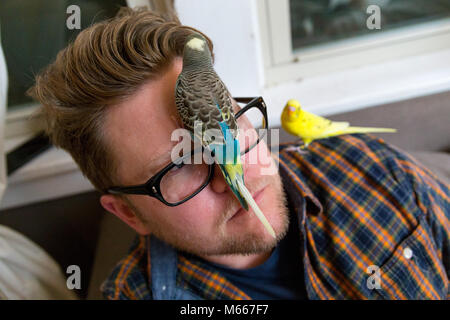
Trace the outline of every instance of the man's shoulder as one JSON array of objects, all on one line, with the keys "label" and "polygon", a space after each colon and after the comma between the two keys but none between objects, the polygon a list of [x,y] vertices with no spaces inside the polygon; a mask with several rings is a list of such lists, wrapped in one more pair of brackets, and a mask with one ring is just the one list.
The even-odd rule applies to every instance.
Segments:
[{"label": "man's shoulder", "polygon": [[387,174],[396,176],[396,178],[402,178],[402,163],[405,162],[415,161],[407,153],[391,145],[380,138],[371,134],[347,134],[313,141],[307,148],[301,149],[295,149],[296,144],[290,143],[280,145],[279,154],[284,163],[293,167],[298,167],[304,165],[311,165],[322,172],[326,173],[335,169],[344,170],[350,168],[356,168],[361,171],[377,171],[382,170],[373,174]]},{"label": "man's shoulder", "polygon": [[399,151],[396,148],[389,144],[381,138],[371,134],[367,134],[346,134],[322,139],[314,140],[308,147],[304,148],[297,142],[289,142],[280,144],[279,150],[281,154],[288,151],[292,151],[297,146],[301,147],[301,154],[307,155],[309,150],[314,151],[310,154],[315,155],[319,154],[321,150],[331,152],[336,152],[340,154],[358,151],[370,151],[370,153],[365,153],[366,156],[382,156],[387,153],[392,154],[393,150]]},{"label": "man's shoulder", "polygon": [[[319,203],[322,210],[304,210],[305,233],[314,258],[322,262],[323,269],[317,268],[327,282],[342,295],[341,299],[359,297],[378,298],[378,293],[389,299],[444,298],[448,291],[448,280],[442,258],[448,255],[448,218],[450,210],[449,188],[438,180],[430,171],[407,153],[372,135],[364,134],[352,134],[314,141],[303,152],[289,146],[280,149],[280,168],[289,173],[288,178],[304,189]],[[378,266],[382,276],[382,290],[373,290],[365,285],[369,266]],[[329,295],[337,297],[336,291],[325,292],[324,298]],[[409,251],[413,251],[413,260],[409,255]]]},{"label": "man's shoulder", "polygon": [[149,277],[150,268],[148,258],[148,237],[142,236],[137,236],[130,247],[128,254],[117,263],[108,277],[103,283],[100,289],[104,297],[109,300],[140,300],[145,299],[147,300],[152,298]]},{"label": "man's shoulder", "polygon": [[[405,205],[408,199],[407,195],[414,193],[422,200],[424,193],[428,190],[429,172],[407,153],[387,143],[381,138],[368,134],[348,134],[324,139],[316,140],[303,150],[299,150],[288,144],[280,147],[280,169],[289,173],[288,177],[298,182],[306,192],[315,196],[319,202],[336,201],[340,199],[345,202],[360,203],[363,208],[374,200],[382,194],[384,199],[389,199]],[[365,210],[366,215],[373,212]]]}]

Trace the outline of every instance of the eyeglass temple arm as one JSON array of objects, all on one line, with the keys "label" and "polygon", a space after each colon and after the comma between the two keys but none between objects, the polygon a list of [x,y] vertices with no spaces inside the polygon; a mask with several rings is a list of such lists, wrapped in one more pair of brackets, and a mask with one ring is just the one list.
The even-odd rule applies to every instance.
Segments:
[{"label": "eyeglass temple arm", "polygon": [[259,99],[261,97],[233,97],[234,100],[241,103],[245,103],[247,104],[255,100],[255,101]]},{"label": "eyeglass temple arm", "polygon": [[140,186],[120,187],[115,187],[109,188],[105,191],[108,193],[111,194],[136,194],[147,195],[148,193],[148,191],[144,185],[138,185]]}]

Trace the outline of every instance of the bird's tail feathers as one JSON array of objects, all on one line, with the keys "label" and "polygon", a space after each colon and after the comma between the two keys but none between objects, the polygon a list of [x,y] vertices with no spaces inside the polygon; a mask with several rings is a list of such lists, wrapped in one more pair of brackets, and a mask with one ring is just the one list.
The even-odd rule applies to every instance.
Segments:
[{"label": "bird's tail feathers", "polygon": [[360,133],[366,133],[385,132],[395,132],[398,130],[391,128],[386,128],[366,127],[348,127],[348,128],[341,130],[337,131],[336,134],[341,134]]},{"label": "bird's tail feathers", "polygon": [[239,165],[218,164],[228,184],[235,195],[240,202],[243,208],[248,211],[249,207],[247,206],[250,205],[258,219],[260,220],[270,235],[276,238],[275,232],[266,218],[254,200],[251,194],[245,186],[244,181],[242,170],[239,170]]},{"label": "bird's tail feathers", "polygon": [[230,172],[228,171],[235,169],[230,165],[219,164],[219,166],[221,170],[224,175],[225,179],[233,192],[239,201],[242,207],[246,210],[248,210],[248,204],[246,200],[242,195],[240,191],[238,186],[237,181],[242,181],[243,184],[243,176],[237,172]]},{"label": "bird's tail feathers", "polygon": [[265,216],[264,215],[248,190],[241,179],[236,179],[237,184],[241,194],[251,206],[254,212],[258,218],[272,237],[276,238],[275,232]]}]

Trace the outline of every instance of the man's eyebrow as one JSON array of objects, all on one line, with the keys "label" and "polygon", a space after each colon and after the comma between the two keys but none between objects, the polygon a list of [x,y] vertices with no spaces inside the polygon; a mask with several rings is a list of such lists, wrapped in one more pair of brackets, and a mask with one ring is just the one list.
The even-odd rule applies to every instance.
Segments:
[{"label": "man's eyebrow", "polygon": [[176,145],[176,142],[171,143],[173,144],[170,149],[156,156],[151,158],[144,166],[140,174],[137,178],[146,177],[146,181],[150,178],[160,170],[162,169],[171,162],[171,155],[173,147]]},{"label": "man's eyebrow", "polygon": [[170,158],[171,152],[171,150],[168,151],[150,160],[149,161],[148,169],[153,169],[150,171],[158,170],[160,167],[162,170],[162,167],[169,163],[171,160],[171,156]]}]

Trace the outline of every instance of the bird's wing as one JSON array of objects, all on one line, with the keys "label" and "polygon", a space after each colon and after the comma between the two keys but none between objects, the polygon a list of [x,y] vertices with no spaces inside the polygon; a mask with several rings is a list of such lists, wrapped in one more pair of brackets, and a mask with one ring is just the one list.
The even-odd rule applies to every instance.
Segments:
[{"label": "bird's wing", "polygon": [[320,116],[311,113],[304,110],[302,110],[302,119],[306,124],[307,129],[311,135],[316,137],[326,135],[336,131],[345,129],[349,126],[349,122],[334,122],[330,120]]},{"label": "bird's wing", "polygon": [[233,107],[230,94],[225,85],[218,76],[215,77],[211,74],[211,80],[212,86],[211,94],[213,97],[213,101],[215,101],[217,106],[220,111],[222,117],[221,118],[228,128],[232,130],[233,138],[237,138],[238,131],[237,130],[237,124],[235,118],[234,112],[233,111]]},{"label": "bird's wing", "polygon": [[[186,128],[193,132],[195,121],[201,121],[203,124],[203,132],[208,129],[215,129],[221,132],[221,127],[219,123],[224,121],[229,129],[230,128],[234,138],[236,138],[237,132],[237,125],[233,113],[231,99],[225,86],[215,73],[202,70],[198,72],[191,72],[180,75],[177,81],[176,88],[176,105],[181,118]],[[204,136],[199,138],[205,138]]]},{"label": "bird's wing", "polygon": [[322,134],[325,136],[341,131],[342,131],[348,128],[350,124],[348,123],[350,122],[337,122],[331,121],[331,124],[323,130]]}]

